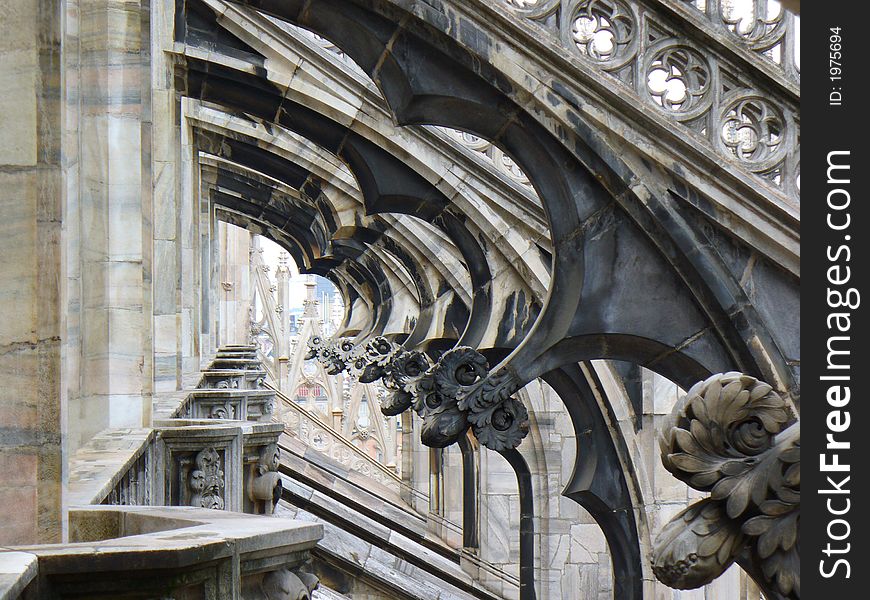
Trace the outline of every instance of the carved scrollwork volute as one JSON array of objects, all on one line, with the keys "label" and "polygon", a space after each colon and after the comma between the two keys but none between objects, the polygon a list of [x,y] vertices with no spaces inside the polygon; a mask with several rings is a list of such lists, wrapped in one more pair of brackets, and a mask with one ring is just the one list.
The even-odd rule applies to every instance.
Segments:
[{"label": "carved scrollwork volute", "polygon": [[273,513],[275,507],[280,499],[283,489],[283,484],[280,476],[277,472],[280,464],[280,451],[276,443],[272,443],[261,448],[257,463],[253,466],[249,488],[249,497],[257,506],[256,510],[268,515]]},{"label": "carved scrollwork volute", "polygon": [[677,404],[660,437],[663,464],[676,477],[696,489],[710,492],[710,497],[692,505],[671,520],[656,539],[652,560],[654,573],[664,584],[681,589],[698,588],[716,578],[736,560],[751,562],[747,565],[769,597],[800,598],[799,554],[800,482],[800,423],[795,422],[785,401],[768,385],[744,374],[734,372],[715,375],[693,387]]},{"label": "carved scrollwork volute", "polygon": [[261,583],[262,597],[266,600],[310,600],[312,592],[318,587],[319,582],[316,576],[302,571],[291,571],[288,567],[267,573],[263,578]]}]

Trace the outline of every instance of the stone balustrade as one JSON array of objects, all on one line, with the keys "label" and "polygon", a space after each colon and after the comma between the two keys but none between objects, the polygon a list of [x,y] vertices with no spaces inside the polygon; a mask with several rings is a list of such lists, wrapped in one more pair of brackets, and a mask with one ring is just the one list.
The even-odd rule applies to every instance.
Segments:
[{"label": "stone balustrade", "polygon": [[129,598],[202,598],[215,599],[260,598],[264,599],[291,598],[309,599],[317,583],[316,577],[301,570],[311,550],[323,536],[323,525],[287,519],[265,519],[235,512],[173,507],[88,506],[71,509],[69,513],[69,543],[21,547],[0,554],[0,599],[67,598],[76,597],[124,599]]},{"label": "stone balustrade", "polygon": [[275,423],[256,423],[239,421],[170,419],[156,422],[155,472],[164,474],[154,478],[153,497],[161,504],[175,506],[190,506],[248,512],[258,514],[271,514],[280,492],[280,480],[277,476],[277,440],[284,427]]},{"label": "stone balustrade", "polygon": [[180,418],[205,419],[219,419],[259,421],[270,421],[273,412],[275,400],[275,392],[267,389],[257,389],[209,388],[191,390],[188,394],[186,400],[179,408],[173,416]]},{"label": "stone balustrade", "polygon": [[[86,593],[89,598],[165,597],[230,598],[310,598],[313,576],[292,572],[308,559],[308,552],[322,535],[322,526],[284,520],[258,520],[249,515],[271,515],[281,495],[278,440],[285,426],[271,421],[276,392],[261,387],[263,374],[252,347],[235,347],[219,351],[217,360],[241,361],[243,368],[206,370],[196,388],[166,394],[155,401],[152,428],[105,430],[80,449],[71,462],[68,499],[71,505],[91,505],[69,511],[69,544],[33,547],[0,554],[0,592],[3,598],[63,597]],[[217,386],[216,378],[237,381],[237,385]]]},{"label": "stone balustrade", "polygon": [[[95,504],[157,506],[191,506],[223,509],[258,514],[271,514],[280,496],[281,481],[278,475],[278,440],[284,425],[270,422],[275,400],[275,391],[259,387],[262,370],[254,369],[220,370],[221,376],[237,378],[247,383],[239,387],[202,387],[202,379],[196,388],[163,395],[155,401],[153,428],[103,431],[75,454],[70,471],[70,499],[72,504]],[[217,354],[246,355],[239,360],[249,361],[256,352],[250,347],[233,346],[228,350],[221,349]]]},{"label": "stone balustrade", "polygon": [[200,388],[211,389],[257,389],[263,386],[267,372],[263,370],[215,369],[210,369],[202,372],[202,379],[199,385]]}]

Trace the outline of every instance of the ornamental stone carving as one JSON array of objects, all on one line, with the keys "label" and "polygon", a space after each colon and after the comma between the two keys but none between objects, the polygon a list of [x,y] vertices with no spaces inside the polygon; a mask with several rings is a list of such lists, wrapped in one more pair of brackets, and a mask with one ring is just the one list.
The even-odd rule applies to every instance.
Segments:
[{"label": "ornamental stone carving", "polygon": [[670,113],[677,113],[681,119],[697,118],[709,109],[712,101],[710,92],[711,72],[708,62],[700,53],[692,48],[671,40],[667,40],[662,43],[652,46],[647,56],[648,63],[645,69],[647,81],[647,91],[655,103]]},{"label": "ornamental stone carving", "polygon": [[800,599],[799,546],[800,490],[800,422],[795,422],[785,401],[766,384],[748,375],[733,372],[715,375],[697,384],[677,403],[660,438],[663,465],[676,477],[697,490],[710,492],[710,497],[693,504],[673,518],[658,535],[654,545],[652,567],[657,578],[668,586],[680,589],[698,588],[716,579],[736,560],[753,576],[768,598]]},{"label": "ornamental stone carving", "polygon": [[249,498],[254,503],[256,511],[261,514],[273,515],[274,509],[281,497],[283,486],[278,470],[280,463],[280,451],[276,442],[264,446],[260,451],[257,463],[253,465],[248,488]]},{"label": "ornamental stone carving", "polygon": [[721,132],[720,141],[725,150],[741,161],[762,167],[773,167],[779,160],[784,151],[785,120],[779,110],[761,95],[751,94],[744,94],[736,97],[726,105],[720,118],[720,126]]},{"label": "ornamental stone carving", "polygon": [[486,358],[472,348],[460,347],[447,351],[434,366],[420,351],[409,351],[379,336],[359,348],[346,340],[327,341],[315,336],[310,342],[306,359],[315,358],[325,365],[329,364],[339,372],[347,369],[363,383],[370,383],[380,379],[391,394],[381,403],[381,411],[388,416],[395,416],[411,408],[422,418],[421,441],[429,447],[446,447],[456,442],[470,427],[481,443],[492,450],[501,451],[517,447],[529,430],[528,412],[521,402],[510,396],[520,388],[507,371],[491,374]]},{"label": "ornamental stone carving", "polygon": [[191,506],[216,509],[223,509],[225,504],[224,495],[225,482],[221,454],[214,448],[206,448],[198,453],[194,460],[196,468],[191,471],[189,477],[189,486],[191,494]]},{"label": "ornamental stone carving", "polygon": [[396,351],[387,365],[368,374],[382,374],[385,386],[394,391],[383,405],[382,411],[388,415],[396,415],[410,407],[422,418],[421,441],[429,447],[446,447],[458,441],[470,427],[482,445],[494,450],[499,451],[517,447],[529,430],[528,413],[523,404],[510,396],[519,389],[505,371],[490,376],[488,363],[483,355],[468,347],[458,347],[446,352],[435,365],[428,367],[428,360],[421,352]]},{"label": "ornamental stone carving", "polygon": [[238,378],[228,378],[226,379],[219,380],[212,386],[216,389],[239,389],[239,383]]},{"label": "ornamental stone carving", "polygon": [[325,340],[319,336],[313,336],[308,343],[308,350],[303,360],[308,360],[317,359],[325,368],[329,375],[336,375],[347,369],[354,357],[354,352],[356,348],[352,342],[348,339]]},{"label": "ornamental stone carving", "polygon": [[262,596],[263,600],[310,600],[312,593],[319,583],[317,577],[311,574],[300,571],[295,572],[286,567],[281,569],[267,573],[263,578],[261,584]]},{"label": "ornamental stone carving", "polygon": [[594,61],[610,68],[622,66],[632,59],[635,53],[635,41],[637,26],[637,19],[627,4],[619,0],[582,0],[571,10],[570,25],[570,38],[580,53]]}]

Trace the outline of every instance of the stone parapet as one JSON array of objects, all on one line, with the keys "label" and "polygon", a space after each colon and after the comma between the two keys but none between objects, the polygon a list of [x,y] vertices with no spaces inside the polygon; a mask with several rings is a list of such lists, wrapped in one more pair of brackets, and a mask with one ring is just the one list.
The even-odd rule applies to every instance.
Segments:
[{"label": "stone parapet", "polygon": [[275,393],[267,389],[259,389],[211,388],[191,390],[183,404],[179,406],[174,416],[183,418],[204,419],[219,419],[265,421],[271,420],[275,402]]},{"label": "stone parapet", "polygon": [[202,377],[198,387],[206,389],[256,389],[261,388],[266,376],[266,371],[262,370],[216,369],[209,369],[202,372]]},{"label": "stone parapet", "polygon": [[21,596],[37,575],[37,557],[31,553],[21,552],[1,552],[0,557],[0,600],[12,600]]},{"label": "stone parapet", "polygon": [[[232,599],[243,597],[273,598],[273,590],[289,591],[288,597],[308,599],[317,582],[316,578],[300,569],[323,534],[323,525],[283,519],[268,519],[226,511],[173,507],[87,506],[70,510],[70,544],[20,547],[14,552],[0,554],[0,566],[26,564],[25,575],[31,578],[25,587],[0,586],[5,598],[69,597],[85,594],[90,598],[193,597]],[[0,574],[0,585],[6,582]]]}]

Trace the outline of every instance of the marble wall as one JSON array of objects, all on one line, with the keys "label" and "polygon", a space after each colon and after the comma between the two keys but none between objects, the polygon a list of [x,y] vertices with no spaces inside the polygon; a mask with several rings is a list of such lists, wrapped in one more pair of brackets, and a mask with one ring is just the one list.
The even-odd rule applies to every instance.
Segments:
[{"label": "marble wall", "polygon": [[0,151],[0,262],[0,372],[6,375],[0,397],[0,469],[4,476],[0,504],[22,506],[0,529],[0,544],[58,541],[63,537],[61,491],[66,480],[65,458],[103,429],[149,425],[153,390],[178,390],[185,375],[199,370],[198,256],[197,183],[178,176],[181,165],[191,166],[192,155],[181,161],[179,110],[172,77],[173,65],[162,50],[172,45],[174,4],[149,2],[116,0],[1,0],[0,5]]},{"label": "marble wall", "polygon": [[67,136],[64,151],[67,182],[66,219],[70,233],[64,237],[67,260],[67,314],[78,314],[78,327],[68,338],[67,353],[78,368],[68,369],[71,451],[105,428],[142,426],[150,412],[150,373],[145,371],[145,357],[151,353],[150,319],[146,304],[150,291],[147,263],[150,256],[150,207],[142,199],[148,180],[147,101],[149,97],[147,11],[143,14],[138,3],[109,0],[79,0],[77,18],[67,14],[68,32],[77,34],[78,45],[66,46],[65,92],[66,96]]}]

